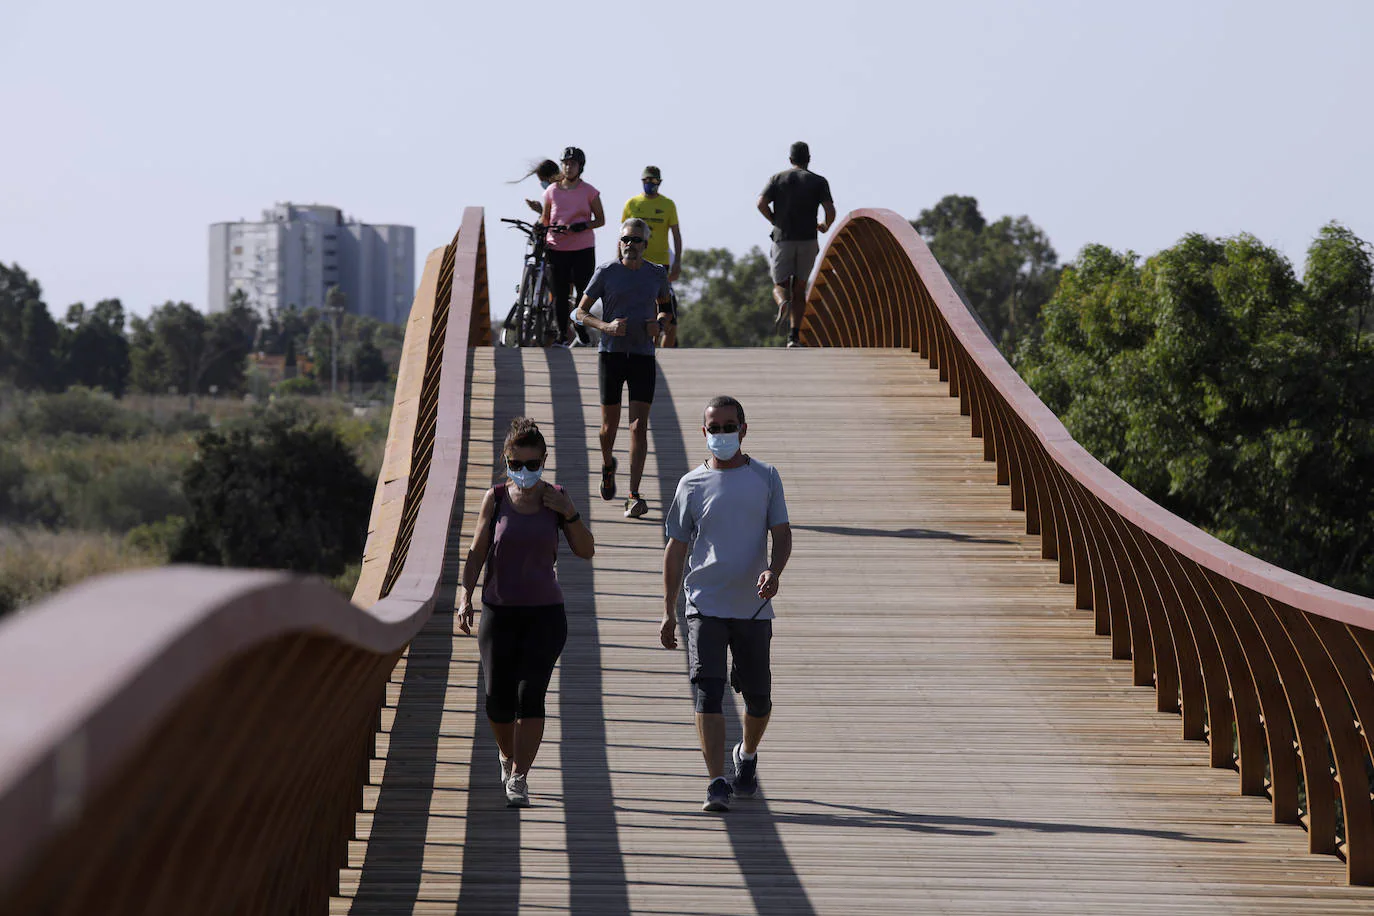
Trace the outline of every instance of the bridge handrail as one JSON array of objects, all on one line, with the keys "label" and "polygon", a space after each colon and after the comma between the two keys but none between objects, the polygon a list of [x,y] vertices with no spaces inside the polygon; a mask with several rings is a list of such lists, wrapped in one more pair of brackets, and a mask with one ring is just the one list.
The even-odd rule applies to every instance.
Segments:
[{"label": "bridge handrail", "polygon": [[1074,584],[1077,607],[1094,610],[1097,633],[1111,636],[1113,657],[1132,660],[1136,685],[1155,685],[1159,711],[1182,712],[1184,738],[1212,740],[1211,765],[1240,768],[1241,792],[1272,797],[1276,821],[1306,824],[1312,851],[1344,854],[1352,883],[1374,884],[1374,809],[1366,771],[1374,757],[1374,601],[1307,579],[1233,548],[1149,500],[1085,451],[1014,370],[982,329],[910,222],[888,209],[859,209],[841,218],[820,258],[808,291],[802,340],[810,346],[902,347],[916,351],[938,369],[997,469],[997,481],[1010,487],[1012,507],[1026,510],[1027,532],[1041,534],[1042,557],[1059,560],[1061,582]]},{"label": "bridge handrail", "polygon": [[391,431],[407,437],[388,441],[387,472],[379,479],[362,579],[352,604],[319,579],[275,572],[173,567],[107,576],[81,583],[0,624],[0,912],[180,913],[191,900],[213,901],[216,909],[271,912],[324,911],[352,836],[386,682],[400,654],[433,610],[465,446],[469,348],[490,341],[482,210],[469,207],[453,243],[430,254],[408,324],[405,356]]}]

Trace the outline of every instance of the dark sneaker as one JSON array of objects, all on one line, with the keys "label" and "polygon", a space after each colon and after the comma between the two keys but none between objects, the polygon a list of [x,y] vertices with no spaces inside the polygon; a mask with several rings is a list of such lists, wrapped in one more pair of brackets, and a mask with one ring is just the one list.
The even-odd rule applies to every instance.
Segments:
[{"label": "dark sneaker", "polygon": [[628,518],[638,518],[644,516],[648,511],[648,506],[646,501],[641,497],[632,493],[627,499],[625,505],[624,516]]},{"label": "dark sneaker", "polygon": [[618,460],[613,456],[610,465],[603,465],[599,494],[603,500],[608,501],[614,499],[616,492],[615,474],[618,466]]},{"label": "dark sneaker", "polygon": [[758,791],[757,768],[758,759],[756,754],[754,758],[749,760],[744,759],[742,755],[742,741],[733,748],[732,756],[735,768],[735,776],[732,787],[735,793],[742,797],[751,797]]},{"label": "dark sneaker", "polygon": [[707,796],[701,809],[707,812],[728,812],[732,790],[729,782],[723,776],[712,780],[708,787]]},{"label": "dark sneaker", "polygon": [[805,345],[801,343],[799,339],[795,338],[790,338],[785,347],[790,349],[799,348],[805,348]]},{"label": "dark sneaker", "polygon": [[527,776],[523,774],[513,774],[506,784],[506,794],[508,801],[508,807],[529,807],[530,803],[527,785]]}]

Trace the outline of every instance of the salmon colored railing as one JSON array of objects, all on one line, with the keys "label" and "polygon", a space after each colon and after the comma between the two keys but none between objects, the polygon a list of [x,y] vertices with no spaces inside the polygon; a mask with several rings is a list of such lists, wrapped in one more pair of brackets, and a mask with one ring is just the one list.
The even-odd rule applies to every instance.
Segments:
[{"label": "salmon colored railing", "polygon": [[1183,738],[1209,741],[1211,766],[1238,769],[1241,793],[1271,797],[1275,822],[1301,824],[1308,830],[1310,851],[1344,855],[1351,883],[1374,884],[1374,807],[1371,803],[1371,775],[1374,771],[1374,601],[1315,583],[1236,550],[1149,501],[1088,454],[1019,377],[982,330],[910,223],[889,210],[857,210],[838,223],[810,286],[802,338],[809,346],[906,347],[926,358],[958,400],[1014,508],[1025,511],[1027,532],[1041,535],[1042,557],[1058,561],[1061,582],[1075,584],[1077,607],[1093,610],[1097,633],[1109,637],[1113,658],[1130,660],[1136,685],[1155,687],[1159,711],[1180,713]]},{"label": "salmon colored railing", "polygon": [[385,685],[395,662],[435,608],[453,513],[461,514],[459,474],[465,460],[469,347],[490,343],[482,210],[469,207],[453,244],[431,254],[410,316],[384,474],[378,484],[362,578],[353,605],[318,579],[275,573],[177,567],[101,578],[77,586],[0,624],[0,914],[325,913],[352,838]]}]

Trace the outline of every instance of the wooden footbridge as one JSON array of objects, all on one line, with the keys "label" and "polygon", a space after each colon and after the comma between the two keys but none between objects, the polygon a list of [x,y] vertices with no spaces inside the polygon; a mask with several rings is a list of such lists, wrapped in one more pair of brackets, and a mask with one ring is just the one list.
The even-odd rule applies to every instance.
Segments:
[{"label": "wooden footbridge", "polygon": [[[318,581],[273,573],[174,568],[93,580],[0,625],[0,914],[377,914],[1374,913],[1374,813],[1369,722],[1374,721],[1374,602],[1302,579],[1230,548],[1146,500],[1084,452],[998,355],[909,224],[890,211],[854,211],[839,224],[808,292],[804,349],[662,352],[644,490],[652,511],[637,521],[595,496],[598,415],[594,353],[490,348],[482,212],[470,208],[452,245],[431,254],[411,316],[383,474],[377,486],[363,575],[351,605]],[[663,511],[679,476],[703,458],[700,407],[720,392],[740,397],[751,421],[747,449],[782,471],[796,545],[776,603],[774,717],[760,754],[761,793],[722,816],[699,811],[705,785],[681,654],[657,646]],[[535,417],[552,442],[551,477],[569,489],[597,538],[595,559],[560,561],[571,635],[549,693],[549,729],[530,780],[533,808],[507,809],[481,701],[476,643],[453,625],[458,569],[511,416]]]}]

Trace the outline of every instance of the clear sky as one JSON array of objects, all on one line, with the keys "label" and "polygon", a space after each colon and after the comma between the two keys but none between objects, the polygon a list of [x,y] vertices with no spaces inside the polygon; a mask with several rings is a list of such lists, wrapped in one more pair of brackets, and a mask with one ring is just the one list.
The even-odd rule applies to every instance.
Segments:
[{"label": "clear sky", "polygon": [[[258,216],[276,201],[335,204],[364,222],[410,224],[417,229],[417,260],[452,237],[466,205],[486,207],[493,309],[504,312],[518,277],[522,240],[496,218],[522,215],[538,184],[509,185],[529,161],[580,145],[613,220],[649,162],[664,169],[663,193],[677,200],[687,247],[766,245],[767,226],[754,209],[756,196],[795,138],[810,142],[814,169],[829,178],[838,209],[885,206],[910,218],[948,193],[973,195],[988,218],[1025,214],[1045,229],[1064,261],[1090,241],[1151,254],[1192,230],[1220,236],[1247,231],[1286,252],[1300,272],[1309,240],[1331,218],[1374,241],[1374,1],[1156,0],[1147,3],[989,0],[609,3],[237,0],[213,5],[174,0],[3,0],[0,16],[0,261],[19,264],[39,279],[56,318],[73,302],[118,297],[136,314],[170,299],[206,305],[208,224]],[[601,258],[614,252],[610,229],[597,233]]]}]

